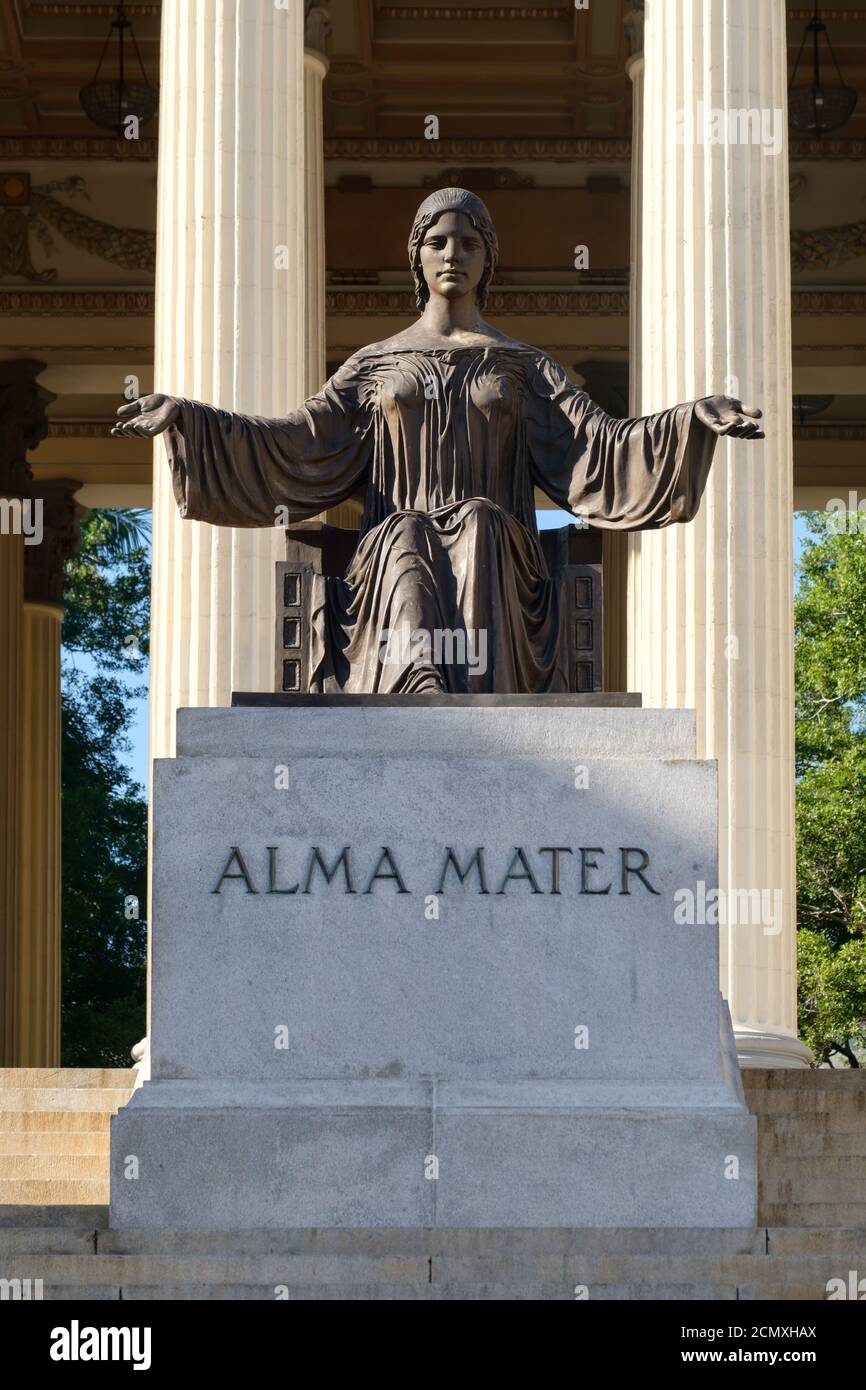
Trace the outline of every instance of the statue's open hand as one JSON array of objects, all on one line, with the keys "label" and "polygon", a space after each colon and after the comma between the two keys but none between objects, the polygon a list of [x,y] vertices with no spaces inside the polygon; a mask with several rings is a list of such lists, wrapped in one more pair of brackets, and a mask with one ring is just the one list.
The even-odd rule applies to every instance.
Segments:
[{"label": "statue's open hand", "polygon": [[112,436],[123,436],[134,435],[151,437],[162,433],[179,418],[180,410],[176,400],[172,397],[161,394],[149,394],[141,397],[117,409],[118,423],[114,425],[110,432]]},{"label": "statue's open hand", "polygon": [[718,435],[746,439],[762,439],[766,436],[757,422],[763,418],[762,410],[745,406],[740,400],[723,396],[712,396],[696,402],[695,413],[704,425]]}]

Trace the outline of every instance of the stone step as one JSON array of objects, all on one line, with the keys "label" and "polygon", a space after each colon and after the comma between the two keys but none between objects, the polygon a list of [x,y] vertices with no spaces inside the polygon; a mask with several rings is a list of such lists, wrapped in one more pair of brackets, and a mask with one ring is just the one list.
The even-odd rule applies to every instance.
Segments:
[{"label": "stone step", "polygon": [[[121,1289],[117,1287],[90,1285],[53,1285],[43,1287],[42,1296],[42,1301],[85,1302],[119,1301],[121,1297]],[[167,1293],[162,1294],[154,1293],[153,1298],[162,1298],[171,1296]]]},{"label": "stone step", "polygon": [[387,1256],[484,1258],[508,1261],[517,1258],[605,1257],[614,1253],[669,1257],[694,1255],[733,1256],[766,1255],[767,1235],[763,1229],[717,1228],[674,1229],[550,1228],[393,1228],[387,1229],[319,1228],[307,1230],[232,1232],[171,1231],[167,1232],[101,1230],[96,1234],[99,1254],[174,1254],[179,1256],[232,1254],[322,1258],[363,1256],[368,1259]]},{"label": "stone step", "polygon": [[205,1256],[332,1257],[339,1256],[498,1259],[639,1256],[677,1258],[744,1258],[770,1255],[841,1255],[862,1260],[866,1274],[866,1226],[837,1228],[786,1227],[673,1229],[667,1228],[333,1228],[233,1232],[170,1230],[165,1232],[108,1230],[106,1206],[49,1206],[42,1208],[27,1205],[0,1207],[0,1249],[5,1255],[16,1250],[47,1253],[94,1248],[100,1256]]},{"label": "stone step", "polygon": [[750,1112],[760,1118],[766,1115],[817,1114],[854,1116],[859,1115],[866,1119],[866,1089],[854,1090],[840,1090],[836,1091],[796,1092],[783,1090],[752,1093],[747,1093],[747,1102]]},{"label": "stone step", "polygon": [[856,1157],[866,1166],[866,1128],[862,1132],[844,1133],[840,1134],[829,1131],[824,1133],[812,1132],[805,1133],[794,1130],[785,1133],[759,1132],[758,1152],[760,1169],[764,1171],[767,1165],[777,1159],[799,1162],[814,1157],[823,1157],[835,1160],[845,1157]]},{"label": "stone step", "polygon": [[[82,1069],[72,1068],[0,1068],[0,1091],[6,1088],[21,1089],[46,1088],[56,1089],[87,1088],[101,1088],[125,1090],[130,1094],[135,1083],[137,1074],[135,1069],[107,1068]],[[2,1109],[4,1097],[0,1094],[0,1109]]]},{"label": "stone step", "polygon": [[[833,1254],[859,1261],[866,1271],[866,1229],[848,1227],[832,1228],[785,1226],[775,1226],[771,1228],[759,1228],[766,1231],[768,1254],[793,1255]],[[101,1240],[103,1233],[98,1233]]]},{"label": "stone step", "polygon": [[19,1230],[40,1230],[48,1233],[58,1230],[105,1230],[108,1226],[109,1209],[107,1204],[83,1205],[73,1203],[56,1205],[50,1204],[42,1206],[31,1204],[0,1203],[0,1231]]},{"label": "stone step", "polygon": [[763,1183],[786,1181],[795,1183],[798,1188],[804,1183],[810,1183],[819,1179],[841,1182],[859,1183],[866,1197],[866,1158],[854,1155],[819,1155],[805,1156],[772,1154],[766,1156],[759,1164],[759,1176]]},{"label": "stone step", "polygon": [[798,1227],[832,1227],[848,1229],[854,1227],[860,1228],[866,1226],[866,1201],[856,1202],[801,1202],[759,1199],[759,1220],[762,1225],[777,1227],[791,1226]]},{"label": "stone step", "polygon": [[58,1110],[36,1110],[0,1111],[0,1132],[7,1134],[18,1133],[27,1134],[35,1132],[45,1133],[50,1131],[58,1134],[75,1133],[109,1134],[112,1111]]},{"label": "stone step", "polygon": [[0,1182],[27,1179],[37,1181],[70,1181],[82,1179],[108,1179],[108,1159],[106,1154],[43,1154],[0,1154]]},{"label": "stone step", "polygon": [[233,1232],[118,1232],[105,1229],[105,1207],[34,1207],[0,1210],[0,1279],[42,1281],[42,1298],[90,1301],[206,1300],[317,1301],[425,1300],[574,1301],[585,1286],[590,1300],[824,1301],[830,1279],[848,1280],[851,1269],[866,1277],[866,1218],[857,1229],[576,1229],[353,1229]]},{"label": "stone step", "polygon": [[269,1286],[272,1291],[306,1285],[349,1286],[372,1284],[547,1284],[571,1291],[585,1285],[590,1291],[610,1284],[695,1286],[713,1285],[811,1289],[813,1299],[825,1299],[830,1280],[848,1279],[851,1262],[841,1255],[745,1256],[741,1257],[616,1255],[596,1256],[522,1256],[509,1259],[437,1256],[277,1256],[269,1255],[177,1256],[145,1256],[71,1252],[50,1254],[12,1251],[0,1255],[0,1279],[42,1280],[44,1285],[184,1286],[254,1284]]},{"label": "stone step", "polygon": [[107,1126],[102,1130],[73,1132],[53,1131],[26,1131],[0,1132],[0,1157],[8,1155],[40,1156],[45,1155],[71,1156],[76,1155],[102,1155],[107,1163],[109,1152],[109,1131]]},{"label": "stone step", "polygon": [[755,1069],[747,1068],[741,1072],[744,1088],[751,1104],[753,1093],[761,1091],[797,1091],[814,1092],[847,1090],[851,1091],[866,1090],[866,1069],[846,1068],[833,1069],[789,1068]]},{"label": "stone step", "polygon": [[852,1134],[862,1135],[866,1126],[863,1115],[859,1112],[846,1112],[830,1110],[800,1114],[779,1114],[771,1116],[757,1116],[758,1137],[760,1143],[763,1135],[779,1135],[816,1134],[829,1135]]},{"label": "stone step", "polygon": [[44,1086],[38,1087],[7,1088],[0,1092],[0,1129],[6,1128],[4,1121],[7,1114],[24,1111],[49,1110],[104,1112],[113,1113],[129,1100],[129,1093],[124,1089],[103,1087],[59,1088]]},{"label": "stone step", "polygon": [[18,1228],[0,1227],[0,1266],[6,1268],[18,1257],[75,1254],[95,1254],[97,1249],[97,1232],[93,1228],[65,1229],[61,1227],[49,1228]]},{"label": "stone step", "polygon": [[37,1206],[53,1204],[61,1205],[106,1204],[109,1199],[109,1180],[107,1175],[102,1179],[0,1179],[0,1206],[30,1204]]},{"label": "stone step", "polygon": [[[317,1285],[292,1287],[289,1297],[293,1301],[574,1301],[574,1292],[559,1285],[432,1285],[427,1283],[398,1285]],[[94,1302],[111,1301],[275,1301],[274,1289],[270,1286],[252,1285],[224,1285],[136,1286],[117,1288],[106,1286],[54,1286],[44,1288],[44,1301]],[[654,1288],[641,1285],[612,1285],[595,1288],[592,1296],[595,1301],[636,1301],[657,1300],[681,1302],[690,1300],[713,1301],[734,1301],[738,1291],[728,1286],[689,1287],[678,1285],[664,1285]]]},{"label": "stone step", "polygon": [[776,1174],[759,1176],[759,1201],[774,1203],[790,1201],[800,1205],[823,1204],[846,1204],[866,1202],[866,1185],[862,1177],[837,1176],[834,1167],[830,1172],[811,1177],[801,1176],[798,1171],[794,1177]]}]

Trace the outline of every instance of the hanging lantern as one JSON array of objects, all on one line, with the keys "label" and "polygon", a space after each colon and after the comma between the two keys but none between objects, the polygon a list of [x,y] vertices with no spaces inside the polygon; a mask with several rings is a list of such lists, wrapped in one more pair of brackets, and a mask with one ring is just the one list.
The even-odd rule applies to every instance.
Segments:
[{"label": "hanging lantern", "polygon": [[[100,127],[111,131],[121,138],[126,133],[128,117],[135,116],[141,127],[152,119],[158,108],[158,88],[150,85],[145,72],[132,24],[125,16],[124,3],[120,0],[115,18],[111,23],[93,81],[79,91],[79,102],[90,120]],[[116,80],[101,80],[100,75],[112,37],[117,32],[118,76]],[[128,30],[142,80],[129,81],[126,70],[125,35]]]},{"label": "hanging lantern", "polygon": [[[789,124],[793,130],[820,139],[825,134],[839,129],[847,123],[856,108],[858,92],[844,84],[826,25],[819,19],[818,4],[816,0],[814,17],[806,27],[788,93],[789,109]],[[796,85],[797,73],[804,48],[811,33],[813,44],[812,81],[809,85]],[[820,66],[819,41],[821,33],[825,36],[826,44],[832,58],[838,79],[837,83],[822,81]]]}]

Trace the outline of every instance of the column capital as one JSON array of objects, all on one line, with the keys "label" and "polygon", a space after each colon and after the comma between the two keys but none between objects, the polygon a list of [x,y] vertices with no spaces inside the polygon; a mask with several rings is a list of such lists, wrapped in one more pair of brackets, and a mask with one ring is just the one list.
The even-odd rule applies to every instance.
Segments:
[{"label": "column capital", "polygon": [[36,448],[49,431],[45,409],[57,397],[38,383],[37,378],[45,368],[45,363],[32,359],[15,359],[0,363],[0,495],[11,497],[27,497],[32,489],[32,475],[26,457],[28,451]]},{"label": "column capital", "polygon": [[26,604],[42,604],[62,609],[66,583],[65,564],[77,551],[80,541],[80,520],[83,510],[75,500],[75,494],[81,485],[78,480],[60,479],[41,482],[35,486],[38,495],[33,502],[33,508],[41,508],[41,539],[38,544],[24,545],[24,600]]},{"label": "column capital", "polygon": [[314,3],[308,3],[305,9],[304,24],[304,43],[305,49],[316,51],[321,54],[325,53],[326,40],[332,31],[332,20],[328,5],[319,0]]},{"label": "column capital", "polygon": [[645,6],[645,0],[632,0],[631,7],[623,17],[623,24],[630,50],[630,56],[626,66],[627,73],[632,76],[632,69],[639,59],[642,63],[644,50],[644,31],[646,15]]}]

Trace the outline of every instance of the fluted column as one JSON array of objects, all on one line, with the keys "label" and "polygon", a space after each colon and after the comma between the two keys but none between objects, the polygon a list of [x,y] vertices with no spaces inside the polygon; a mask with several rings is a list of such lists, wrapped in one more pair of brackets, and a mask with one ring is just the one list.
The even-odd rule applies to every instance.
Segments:
[{"label": "fluted column", "polygon": [[641,391],[641,362],[642,288],[640,276],[643,252],[643,201],[644,77],[645,67],[644,48],[645,0],[632,0],[632,6],[625,16],[625,25],[631,52],[625,68],[632,85],[632,130],[630,186],[630,263],[629,286],[630,323],[629,348],[629,408],[632,416],[638,416]]},{"label": "fluted column", "polygon": [[[155,389],[247,413],[281,416],[304,400],[308,369],[306,352],[303,7],[247,3],[243,0],[164,0],[162,11],[160,140],[156,296]],[[216,528],[178,518],[162,439],[155,443],[151,717],[151,755],[173,754],[177,707],[228,705],[233,690],[269,690],[273,685],[274,565],[284,554],[283,531]]]},{"label": "fluted column", "polygon": [[24,601],[23,609],[21,754],[23,771],[20,800],[20,895],[15,1034],[16,1065],[35,1067],[60,1066],[61,940],[61,631],[63,616],[64,564],[78,546],[78,511],[74,498],[79,482],[61,480],[39,483],[37,490],[43,509],[43,537],[40,545],[25,550]]},{"label": "fluted column", "polygon": [[21,990],[21,791],[30,774],[22,739],[22,678],[24,647],[24,553],[39,541],[38,514],[33,508],[28,515],[22,510],[31,493],[32,477],[25,455],[37,446],[47,431],[45,408],[55,397],[36,382],[45,363],[22,358],[0,364],[0,592],[0,1066],[22,1065],[19,1038]]},{"label": "fluted column", "polygon": [[[643,74],[644,70],[643,35],[645,0],[632,0],[631,7],[623,18],[630,50],[626,70],[632,84],[632,138],[630,184],[631,227],[630,232],[630,298],[629,409],[631,415],[637,415],[636,402],[639,396],[640,359],[640,286],[642,195]],[[631,589],[628,578],[629,546],[627,534],[603,531],[604,614],[603,627],[605,688],[610,691],[630,690],[628,666],[628,634],[633,618],[630,608]]]},{"label": "fluted column", "polygon": [[325,229],[323,119],[323,85],[329,66],[324,49],[331,26],[329,13],[324,5],[318,3],[309,10],[305,23],[304,82],[306,276],[306,364],[305,394],[309,396],[318,391],[324,382],[326,366],[325,290]]},{"label": "fluted column", "polygon": [[[779,921],[721,926],[722,987],[730,1005],[743,1064],[804,1066],[807,1051],[796,1039],[796,930],[794,832],[792,542],[792,389],[785,5],[781,0],[667,0],[648,6],[644,34],[640,323],[640,414],[713,393],[727,393],[764,407],[766,443],[720,441],[701,512],[692,524],[630,538],[630,572],[633,590],[628,680],[648,705],[696,708],[700,754],[720,761],[720,887],[782,894]],[[756,120],[741,122],[736,113],[750,111]]]},{"label": "fluted column", "polygon": [[[19,896],[18,887],[19,804],[21,748],[21,663],[23,584],[23,539],[22,534],[0,529],[0,977],[0,1066],[14,1065],[14,987]],[[9,481],[0,484],[0,503],[15,499]]]},{"label": "fluted column", "polygon": [[[325,304],[326,258],[324,183],[323,85],[329,66],[325,51],[327,38],[331,31],[331,20],[327,5],[320,3],[312,6],[306,15],[304,64],[305,80],[305,148],[306,225],[307,274],[306,279],[306,357],[307,361],[306,394],[311,395],[319,391],[326,378],[326,319]],[[357,527],[360,508],[350,501],[325,510],[318,519],[334,525]]]}]

